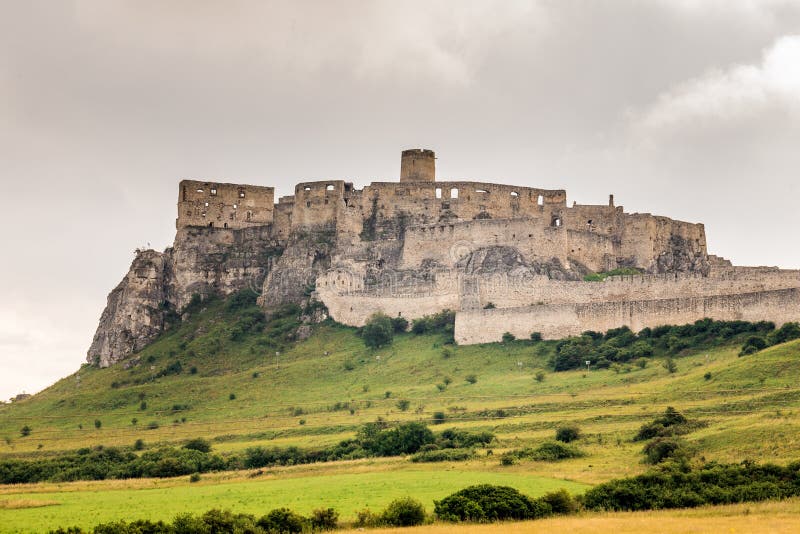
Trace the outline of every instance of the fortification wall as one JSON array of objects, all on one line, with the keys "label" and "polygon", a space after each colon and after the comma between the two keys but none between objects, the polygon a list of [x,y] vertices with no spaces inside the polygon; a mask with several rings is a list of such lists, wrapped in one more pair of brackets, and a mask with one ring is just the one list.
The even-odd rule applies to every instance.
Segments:
[{"label": "fortification wall", "polygon": [[273,219],[274,218],[272,235],[277,239],[286,240],[290,236],[292,225],[292,219],[294,208],[294,196],[286,196],[280,198],[278,203],[274,207]]},{"label": "fortification wall", "polygon": [[634,213],[635,214],[624,214],[619,254],[624,261],[641,267],[650,272],[663,272],[673,270],[703,270],[699,262],[707,262],[707,252],[704,225],[675,220],[665,217]]},{"label": "fortification wall", "polygon": [[242,228],[265,225],[273,223],[274,197],[274,188],[248,185],[182,180],[179,185],[178,216],[175,224],[178,229],[190,226],[202,226],[218,228]]},{"label": "fortification wall", "polygon": [[345,182],[340,180],[306,182],[297,184],[295,188],[294,203],[292,215],[292,228],[323,226],[335,226],[344,197]]},{"label": "fortification wall", "polygon": [[338,287],[334,284],[325,285],[317,284],[316,294],[319,299],[323,301],[328,309],[330,317],[339,322],[353,326],[363,326],[368,318],[373,314],[378,312],[383,313],[391,317],[402,316],[409,320],[436,313],[446,309],[457,310],[459,305],[459,297],[457,292],[448,293],[426,292],[419,292],[415,291],[407,293],[396,291],[390,296],[385,297],[375,294],[353,293],[341,293],[344,288],[341,284],[348,283],[344,279]]},{"label": "fortification wall", "polygon": [[540,332],[545,339],[556,339],[579,334],[586,330],[603,331],[625,325],[636,331],[649,327],[670,324],[687,324],[706,317],[718,320],[773,321],[778,325],[791,321],[800,320],[800,288],[702,297],[689,297],[654,300],[610,302],[579,304],[556,304],[504,309],[460,311],[456,314],[455,335],[456,342],[460,344],[474,344],[500,341],[504,332],[509,332],[522,339],[527,338],[533,332]]}]

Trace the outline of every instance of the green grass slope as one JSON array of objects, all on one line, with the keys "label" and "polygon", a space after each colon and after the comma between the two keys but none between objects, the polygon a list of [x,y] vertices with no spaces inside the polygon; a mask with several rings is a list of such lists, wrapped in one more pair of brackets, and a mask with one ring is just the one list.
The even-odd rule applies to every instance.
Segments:
[{"label": "green grass slope", "polygon": [[[554,428],[565,421],[579,424],[603,457],[613,464],[617,447],[622,458],[630,457],[630,438],[638,427],[671,405],[692,416],[710,424],[692,436],[710,458],[734,459],[744,455],[754,458],[792,458],[800,446],[791,436],[800,435],[791,415],[800,403],[799,342],[789,342],[746,357],[737,357],[741,339],[726,346],[703,350],[685,349],[677,359],[678,371],[672,375],[653,357],[645,368],[634,366],[603,370],[555,372],[548,371],[553,344],[519,342],[446,348],[440,335],[401,334],[390,347],[368,350],[353,329],[330,324],[318,325],[310,338],[299,343],[289,340],[297,325],[291,312],[270,322],[264,330],[252,308],[216,300],[135,356],[138,365],[122,363],[103,370],[87,366],[30,399],[0,407],[0,455],[41,455],[93,445],[131,445],[140,438],[149,446],[201,437],[211,439],[219,452],[259,444],[325,445],[353,435],[359,426],[380,416],[391,421],[418,420],[432,422],[437,412],[445,414],[443,428],[450,426],[490,430],[498,435],[501,446],[523,446],[551,436]],[[547,373],[541,383],[533,378],[540,369]],[[786,440],[767,439],[776,434],[790,436]],[[398,400],[408,400],[408,409],[401,409]],[[23,426],[31,428],[29,436],[20,435]],[[464,380],[475,374],[476,384]]]}]

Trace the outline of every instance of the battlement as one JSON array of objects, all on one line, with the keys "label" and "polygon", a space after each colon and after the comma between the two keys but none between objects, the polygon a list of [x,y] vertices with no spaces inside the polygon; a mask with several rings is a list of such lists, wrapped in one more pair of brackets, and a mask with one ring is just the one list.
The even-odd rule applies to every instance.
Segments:
[{"label": "battlement", "polygon": [[182,180],[179,185],[178,214],[176,225],[178,229],[189,226],[202,226],[220,228],[242,228],[266,225],[273,223],[274,197],[274,187],[267,187],[206,181]]}]

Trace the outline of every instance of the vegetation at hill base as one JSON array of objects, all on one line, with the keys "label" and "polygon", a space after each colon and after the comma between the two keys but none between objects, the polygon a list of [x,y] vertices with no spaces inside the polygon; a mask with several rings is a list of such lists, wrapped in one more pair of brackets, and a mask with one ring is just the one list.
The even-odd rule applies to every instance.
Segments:
[{"label": "vegetation at hill base", "polygon": [[[427,505],[469,485],[469,481],[515,487],[535,500],[564,486],[575,496],[588,487],[655,473],[676,478],[704,470],[706,465],[739,466],[746,458],[791,466],[800,453],[800,426],[794,417],[800,407],[800,341],[797,326],[703,320],[689,325],[667,326],[634,332],[623,328],[560,340],[508,339],[504,343],[464,346],[453,345],[451,311],[405,323],[391,319],[391,342],[367,347],[363,331],[327,321],[310,326],[304,321],[314,307],[285,306],[265,316],[249,291],[225,299],[197,298],[157,341],[116,365],[103,369],[87,365],[39,394],[0,407],[0,480],[19,484],[0,486],[0,515],[9,532],[40,531],[76,523],[82,528],[122,520],[172,521],[177,514],[229,508],[261,518],[266,510],[288,508],[307,518],[320,505],[333,507],[350,523],[367,504],[378,510],[408,492]],[[763,479],[764,495],[788,495],[779,483]],[[734,496],[707,502],[737,502],[737,495],[763,495],[755,490],[722,490]],[[623,491],[649,495],[642,482],[628,482]],[[309,483],[325,480],[318,491],[308,491]],[[136,510],[124,504],[126,498],[140,503]],[[35,491],[25,483],[41,480]],[[269,494],[269,507],[257,500]]]}]

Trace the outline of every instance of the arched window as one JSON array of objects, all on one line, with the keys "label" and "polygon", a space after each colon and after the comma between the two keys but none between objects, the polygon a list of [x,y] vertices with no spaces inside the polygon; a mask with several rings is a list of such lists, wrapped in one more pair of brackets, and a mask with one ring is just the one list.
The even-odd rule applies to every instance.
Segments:
[{"label": "arched window", "polygon": [[326,191],[333,191],[334,189],[334,185],[332,184],[328,184],[326,187]]}]

